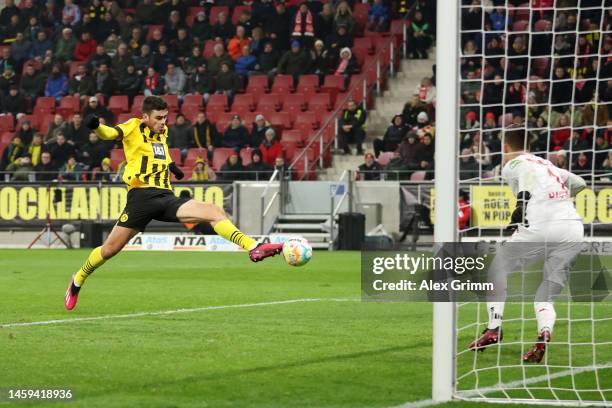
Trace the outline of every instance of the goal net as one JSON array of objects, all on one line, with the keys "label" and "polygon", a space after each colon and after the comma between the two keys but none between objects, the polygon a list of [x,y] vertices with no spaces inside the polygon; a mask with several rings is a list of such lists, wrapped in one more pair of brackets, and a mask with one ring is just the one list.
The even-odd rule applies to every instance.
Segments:
[{"label": "goal net", "polygon": [[[457,183],[463,204],[471,209],[470,221],[459,229],[461,240],[498,240],[503,238],[515,201],[510,189],[500,178],[504,134],[509,129],[526,129],[528,148],[537,155],[584,178],[589,187],[576,197],[577,210],[584,219],[586,240],[593,243],[572,269],[572,273],[601,270],[602,275],[590,274],[596,280],[612,268],[612,254],[608,248],[612,235],[612,52],[612,0],[460,0],[459,73],[459,170]],[[566,288],[555,303],[557,318],[553,336],[543,361],[538,364],[523,364],[521,356],[533,346],[537,336],[536,321],[533,302],[508,300],[503,316],[504,341],[481,352],[468,351],[467,345],[479,336],[490,318],[485,303],[459,303],[455,305],[455,355],[454,398],[493,402],[612,406],[612,304],[604,301],[576,301]],[[523,271],[521,279],[528,279],[529,271]]]}]

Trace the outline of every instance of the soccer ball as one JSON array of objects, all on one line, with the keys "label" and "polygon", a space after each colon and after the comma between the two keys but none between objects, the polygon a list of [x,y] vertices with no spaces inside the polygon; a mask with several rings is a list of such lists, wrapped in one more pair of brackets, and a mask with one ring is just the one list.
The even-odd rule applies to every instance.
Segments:
[{"label": "soccer ball", "polygon": [[304,265],[309,262],[312,256],[312,248],[306,239],[299,237],[288,239],[283,245],[282,253],[285,260],[289,265],[294,266],[300,266]]}]

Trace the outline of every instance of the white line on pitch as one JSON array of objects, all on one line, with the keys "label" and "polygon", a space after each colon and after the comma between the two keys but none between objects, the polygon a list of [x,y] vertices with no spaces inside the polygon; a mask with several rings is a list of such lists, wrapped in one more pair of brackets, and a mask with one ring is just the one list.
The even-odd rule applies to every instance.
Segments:
[{"label": "white line on pitch", "polygon": [[[516,388],[528,385],[542,382],[571,375],[573,375],[604,369],[612,368],[612,364],[602,364],[604,365],[599,365],[579,367],[554,373],[549,375],[542,375],[534,377],[526,378],[522,380],[517,380],[506,383],[500,383],[493,386],[458,393],[460,398],[471,398],[479,396],[483,396],[485,402],[486,400],[485,395],[494,392],[498,392],[503,389],[507,389]],[[422,408],[437,405],[443,403],[430,399],[422,400],[409,402],[392,408]],[[528,401],[523,402],[528,404]]]},{"label": "white line on pitch", "polygon": [[357,298],[353,299],[349,298],[304,298],[300,299],[295,299],[254,303],[226,305],[210,306],[170,310],[165,311],[143,312],[126,314],[83,317],[42,321],[12,323],[0,324],[0,328],[36,326],[71,323],[78,322],[117,319],[123,319],[152,316],[160,316],[187,313],[191,313],[214,310],[241,308],[247,308],[263,306],[278,305],[299,303],[329,301],[335,302],[354,301],[361,301]]}]

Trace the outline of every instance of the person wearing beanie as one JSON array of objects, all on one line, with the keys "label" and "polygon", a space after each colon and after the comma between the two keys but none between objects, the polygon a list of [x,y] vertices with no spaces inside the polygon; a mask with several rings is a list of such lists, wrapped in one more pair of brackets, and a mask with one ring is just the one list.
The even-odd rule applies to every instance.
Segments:
[{"label": "person wearing beanie", "polygon": [[251,162],[246,168],[248,171],[247,178],[253,180],[267,180],[271,177],[272,173],[272,166],[268,164],[262,160],[262,153],[258,149],[254,149],[251,153]]},{"label": "person wearing beanie", "polygon": [[344,87],[347,88],[350,82],[350,78],[357,68],[357,62],[351,51],[347,46],[340,51],[339,60],[334,71],[334,75],[344,77]]},{"label": "person wearing beanie", "polygon": [[376,157],[378,157],[381,152],[391,152],[396,150],[408,131],[408,128],[404,125],[402,115],[397,113],[393,118],[382,139],[375,139],[373,143]]},{"label": "person wearing beanie", "polygon": [[284,54],[278,64],[277,71],[279,74],[288,75],[292,75],[294,78],[294,83],[297,83],[299,76],[307,73],[310,67],[310,61],[309,56],[302,48],[299,41],[293,40],[291,44],[291,49]]},{"label": "person wearing beanie", "polygon": [[94,181],[112,182],[112,178],[113,172],[111,167],[111,163],[110,158],[106,157],[101,161],[101,165],[99,170],[95,171]]},{"label": "person wearing beanie", "polygon": [[215,181],[217,177],[215,173],[208,165],[203,157],[198,157],[195,162],[194,169],[193,167],[191,181]]},{"label": "person wearing beanie", "polygon": [[271,127],[265,131],[265,140],[260,144],[259,149],[260,150],[263,162],[271,166],[274,166],[277,158],[282,156],[283,152],[282,150],[282,146],[278,140],[277,140],[275,131]]},{"label": "person wearing beanie", "polygon": [[231,120],[229,125],[226,129],[221,139],[221,143],[222,147],[232,148],[240,150],[242,148],[249,146],[249,137],[247,128],[243,125],[241,120],[238,115],[234,115]]},{"label": "person wearing beanie", "polygon": [[270,129],[271,125],[265,118],[262,114],[258,114],[255,118],[252,128],[250,139],[250,145],[256,147],[260,145],[264,141],[267,130]]}]

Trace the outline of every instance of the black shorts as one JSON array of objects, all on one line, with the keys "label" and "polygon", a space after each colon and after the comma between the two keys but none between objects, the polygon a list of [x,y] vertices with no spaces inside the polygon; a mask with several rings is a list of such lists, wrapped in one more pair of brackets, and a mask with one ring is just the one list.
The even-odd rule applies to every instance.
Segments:
[{"label": "black shorts", "polygon": [[164,189],[152,188],[134,188],[129,191],[127,197],[127,202],[124,210],[118,220],[117,225],[141,231],[144,231],[148,223],[152,220],[156,220],[168,222],[179,222],[177,215],[177,211],[180,206],[190,200],[187,198],[176,197],[172,191]]}]

